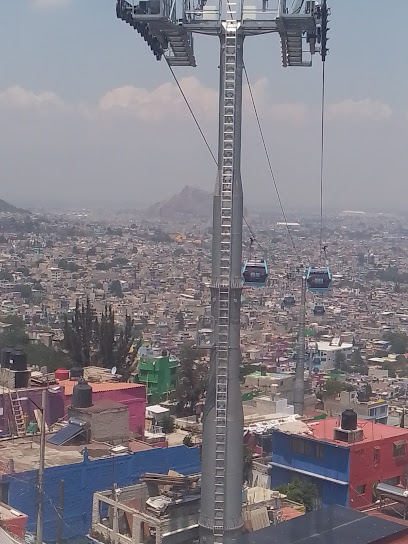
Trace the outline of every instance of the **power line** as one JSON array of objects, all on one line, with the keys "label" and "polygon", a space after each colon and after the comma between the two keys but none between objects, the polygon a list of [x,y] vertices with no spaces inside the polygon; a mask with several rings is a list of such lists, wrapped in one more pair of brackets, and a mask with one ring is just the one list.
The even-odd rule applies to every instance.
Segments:
[{"label": "power line", "polygon": [[285,224],[289,237],[298,260],[300,261],[300,257],[293,239],[292,234],[289,227],[286,215],[280,195],[278,187],[272,166],[270,157],[266,143],[262,127],[259,116],[251,86],[245,64],[243,68],[245,75],[256,119],[262,142],[267,160],[270,172],[281,211]]}]

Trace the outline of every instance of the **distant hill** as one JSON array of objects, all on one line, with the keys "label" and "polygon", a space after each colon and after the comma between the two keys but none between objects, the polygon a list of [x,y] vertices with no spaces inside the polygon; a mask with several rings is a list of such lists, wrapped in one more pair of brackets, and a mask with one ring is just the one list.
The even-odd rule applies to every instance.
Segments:
[{"label": "distant hill", "polygon": [[31,213],[28,211],[14,206],[1,199],[0,200],[0,213],[22,214],[26,215]]},{"label": "distant hill", "polygon": [[179,193],[165,200],[151,206],[147,211],[149,215],[170,219],[174,218],[181,215],[207,218],[211,218],[212,202],[212,194],[201,189],[187,185]]}]

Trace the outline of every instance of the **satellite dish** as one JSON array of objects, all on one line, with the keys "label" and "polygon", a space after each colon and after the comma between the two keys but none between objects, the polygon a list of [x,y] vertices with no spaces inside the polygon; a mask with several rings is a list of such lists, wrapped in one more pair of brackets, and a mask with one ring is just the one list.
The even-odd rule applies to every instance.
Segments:
[{"label": "satellite dish", "polygon": [[115,365],[111,370],[111,375],[116,375],[117,371],[117,367]]}]

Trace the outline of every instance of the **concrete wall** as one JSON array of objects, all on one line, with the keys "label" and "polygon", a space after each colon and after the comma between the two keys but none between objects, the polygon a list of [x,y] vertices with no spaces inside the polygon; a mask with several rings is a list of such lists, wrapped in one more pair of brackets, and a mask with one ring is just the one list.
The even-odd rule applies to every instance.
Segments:
[{"label": "concrete wall", "polygon": [[[144,436],[145,420],[146,396],[146,391],[144,387],[139,387],[137,388],[116,390],[97,392],[93,392],[92,397],[94,403],[103,400],[111,400],[118,402],[127,406],[129,411],[129,430],[134,433]],[[72,396],[66,395],[66,405],[71,406]]]},{"label": "concrete wall", "polygon": [[[405,454],[399,457],[394,457],[393,452],[393,447],[394,443],[402,440],[408,440],[408,431],[407,434],[393,437],[384,437],[378,440],[361,444],[361,443],[351,445],[350,462],[350,495],[349,508],[358,508],[371,503],[373,499],[373,485],[379,482],[383,482],[389,479],[399,477],[402,484],[406,478],[406,468],[408,465],[408,447]],[[365,486],[364,493],[358,492],[359,486]],[[378,447],[378,453],[374,457],[374,449]]]},{"label": "concrete wall", "polygon": [[[65,491],[63,537],[68,538],[87,535],[91,525],[93,493],[111,488],[115,482],[120,488],[137,483],[141,474],[148,472],[166,473],[171,469],[184,474],[200,472],[200,458],[198,449],[182,446],[165,449],[156,449],[89,461],[85,453],[83,462],[55,467],[46,468],[45,473],[44,517],[44,542],[54,542],[57,536],[59,493],[59,482],[64,479]],[[2,476],[2,482],[9,482],[9,505],[28,515],[27,530],[34,531],[36,526],[37,504],[37,470]]]},{"label": "concrete wall", "polygon": [[121,444],[128,441],[129,435],[129,418],[127,405],[119,408],[106,409],[99,411],[93,409],[69,408],[68,413],[69,417],[77,418],[89,424],[91,431],[91,439],[100,442],[107,442],[113,444]]},{"label": "concrete wall", "polygon": [[[348,506],[348,485],[336,483],[330,480],[336,480],[349,483],[349,463],[350,455],[349,448],[307,438],[275,431],[272,435],[272,462],[271,487],[275,488],[282,484],[288,483],[294,479],[311,478],[318,488],[321,499],[322,505],[336,504]],[[291,446],[291,438],[306,440],[311,443],[310,456],[293,452]],[[322,455],[316,456],[316,444]]]}]

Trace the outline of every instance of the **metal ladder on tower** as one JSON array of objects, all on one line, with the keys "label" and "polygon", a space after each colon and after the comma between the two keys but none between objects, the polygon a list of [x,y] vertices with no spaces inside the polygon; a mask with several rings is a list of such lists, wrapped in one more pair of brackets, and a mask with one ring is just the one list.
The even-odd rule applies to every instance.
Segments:
[{"label": "metal ladder on tower", "polygon": [[22,408],[20,399],[17,391],[10,391],[9,395],[16,431],[17,436],[21,437],[26,435],[26,430]]},{"label": "metal ladder on tower", "polygon": [[225,26],[225,38],[223,106],[223,146],[221,184],[221,247],[219,296],[218,337],[218,349],[216,391],[216,460],[214,516],[214,542],[222,544],[224,532],[225,472],[227,421],[227,403],[229,340],[231,269],[232,208],[233,172],[234,148],[234,126],[236,71],[237,21],[226,21]]}]

